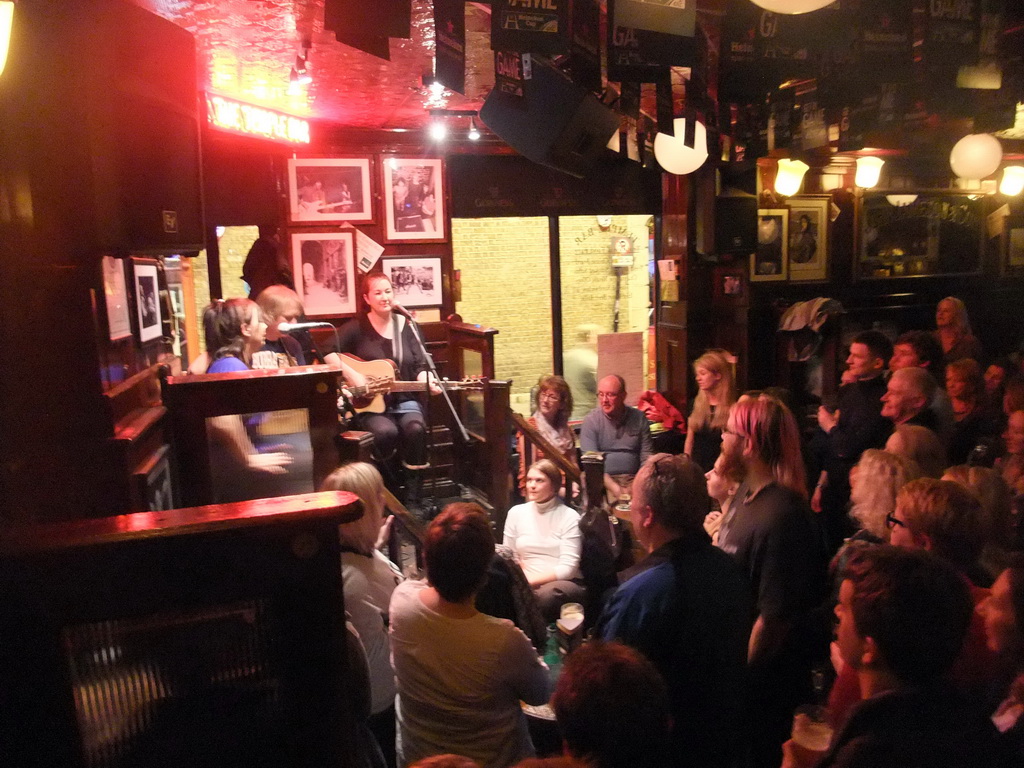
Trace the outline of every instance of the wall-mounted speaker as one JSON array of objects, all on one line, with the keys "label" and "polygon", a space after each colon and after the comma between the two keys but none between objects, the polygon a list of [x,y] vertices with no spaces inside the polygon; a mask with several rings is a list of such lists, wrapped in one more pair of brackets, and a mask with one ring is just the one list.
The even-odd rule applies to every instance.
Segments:
[{"label": "wall-mounted speaker", "polygon": [[619,127],[619,116],[606,107],[592,94],[575,84],[565,75],[553,67],[534,58],[531,78],[523,80],[523,97],[518,97],[500,92],[496,87],[487,97],[480,111],[480,118],[490,130],[528,159],[580,178],[588,174],[607,150],[607,144]]}]

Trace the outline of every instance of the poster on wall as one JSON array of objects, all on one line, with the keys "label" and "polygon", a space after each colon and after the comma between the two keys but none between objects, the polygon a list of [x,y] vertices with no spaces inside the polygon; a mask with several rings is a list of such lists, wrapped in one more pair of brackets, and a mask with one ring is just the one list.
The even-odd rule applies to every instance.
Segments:
[{"label": "poster on wall", "polygon": [[292,158],[288,160],[289,202],[289,218],[292,223],[372,222],[372,192],[370,178],[370,158],[359,158]]},{"label": "poster on wall", "polygon": [[302,301],[306,315],[312,317],[350,314],[355,312],[356,304],[354,253],[354,240],[352,232],[293,232],[291,236],[293,271],[295,278],[295,288]]},{"label": "poster on wall", "polygon": [[411,307],[436,306],[442,304],[441,258],[387,258],[382,263],[383,272],[391,281],[395,298],[401,305]]},{"label": "poster on wall", "polygon": [[827,276],[828,246],[828,218],[830,197],[826,196],[814,197],[793,197],[789,199],[789,238],[788,245],[789,279],[795,281],[825,280]]},{"label": "poster on wall", "polygon": [[491,48],[497,50],[539,53],[552,55],[568,53],[570,0],[547,0],[543,3],[518,0],[492,0]]},{"label": "poster on wall", "polygon": [[750,282],[779,281],[786,281],[788,262],[787,256],[789,209],[758,209],[757,245],[755,251],[750,257]]},{"label": "poster on wall", "polygon": [[383,194],[385,202],[385,239],[389,242],[444,242],[446,238],[445,190],[443,184],[443,165],[441,159],[405,158],[390,156],[381,163],[383,179]]},{"label": "poster on wall", "polygon": [[106,304],[109,334],[111,341],[131,336],[131,325],[123,260],[104,255],[102,262],[105,299]]},{"label": "poster on wall", "polygon": [[139,340],[144,343],[159,338],[162,334],[162,321],[158,296],[158,269],[156,260],[141,258],[133,258],[133,267],[136,297],[137,317],[139,324]]}]

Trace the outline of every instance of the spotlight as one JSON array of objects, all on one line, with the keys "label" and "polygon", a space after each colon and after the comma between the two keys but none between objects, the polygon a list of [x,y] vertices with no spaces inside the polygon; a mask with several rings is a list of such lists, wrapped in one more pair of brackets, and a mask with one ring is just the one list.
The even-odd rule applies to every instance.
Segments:
[{"label": "spotlight", "polygon": [[792,196],[798,193],[802,184],[804,176],[809,167],[805,162],[793,159],[779,159],[778,168],[774,188],[778,194],[787,197]]},{"label": "spotlight", "polygon": [[3,72],[7,58],[13,21],[14,3],[6,0],[0,3],[0,75]]},{"label": "spotlight", "polygon": [[476,126],[474,120],[471,116],[470,121],[470,127],[468,132],[467,137],[470,141],[477,141],[481,138],[481,134]]},{"label": "spotlight", "polygon": [[443,122],[435,121],[430,125],[429,132],[430,137],[435,141],[443,141],[447,136],[448,131],[447,127]]},{"label": "spotlight", "polygon": [[855,184],[859,187],[869,189],[875,187],[878,183],[884,162],[881,158],[873,157],[861,157],[856,159],[856,165]]},{"label": "spotlight", "polygon": [[306,57],[300,54],[301,55],[296,55],[295,64],[292,70],[295,74],[295,81],[299,84],[307,84],[312,82],[312,78],[308,70]]},{"label": "spotlight", "polygon": [[1010,196],[1015,196],[1020,194],[1024,189],[1024,167],[1020,166],[1008,166],[1003,169],[1003,175],[999,190],[1003,195]]}]

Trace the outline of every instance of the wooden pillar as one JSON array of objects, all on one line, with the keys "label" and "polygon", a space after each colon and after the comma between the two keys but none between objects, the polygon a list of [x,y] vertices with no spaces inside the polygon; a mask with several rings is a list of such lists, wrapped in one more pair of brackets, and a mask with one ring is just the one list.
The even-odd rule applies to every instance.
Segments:
[{"label": "wooden pillar", "polygon": [[675,261],[676,280],[664,280],[659,277],[657,282],[656,315],[658,390],[679,407],[685,408],[687,397],[687,307],[690,191],[688,177],[664,173],[662,179],[662,223],[660,229],[660,259]]}]

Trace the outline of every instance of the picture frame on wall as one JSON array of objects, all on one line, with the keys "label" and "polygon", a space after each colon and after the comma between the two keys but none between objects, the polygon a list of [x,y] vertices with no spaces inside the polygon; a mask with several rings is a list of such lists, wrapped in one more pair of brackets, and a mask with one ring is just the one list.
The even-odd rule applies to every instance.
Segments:
[{"label": "picture frame on wall", "polygon": [[104,289],[107,316],[109,339],[114,341],[132,336],[130,314],[123,260],[109,256],[104,256],[102,262]]},{"label": "picture frame on wall", "polygon": [[757,245],[754,253],[750,255],[750,282],[786,281],[788,272],[789,216],[789,209],[758,209],[757,238]]},{"label": "picture frame on wall", "polygon": [[742,266],[714,266],[712,275],[713,285],[713,301],[715,305],[724,306],[742,305],[746,303],[747,297],[746,271]]},{"label": "picture frame on wall", "polygon": [[442,278],[440,258],[405,257],[401,258],[386,258],[382,263],[383,272],[391,282],[396,300],[403,306],[414,307],[441,306],[442,302]]},{"label": "picture frame on wall", "polygon": [[136,305],[136,315],[139,326],[139,342],[145,343],[162,337],[162,324],[161,309],[159,297],[159,288],[158,265],[156,259],[133,257],[132,259]]},{"label": "picture frame on wall", "polygon": [[382,192],[385,210],[384,223],[385,240],[389,242],[445,242],[447,238],[443,161],[439,159],[409,158],[386,156],[380,163],[382,178]]},{"label": "picture frame on wall", "polygon": [[290,238],[295,289],[302,301],[305,314],[310,317],[352,314],[356,311],[354,236],[351,231],[292,231]]},{"label": "picture frame on wall", "polygon": [[289,158],[288,163],[289,207],[289,219],[291,223],[368,223],[373,221],[371,175],[371,157],[351,157],[347,158]]},{"label": "picture frame on wall", "polygon": [[789,199],[788,263],[789,277],[790,281],[821,281],[827,279],[829,247],[829,195],[793,197]]}]

